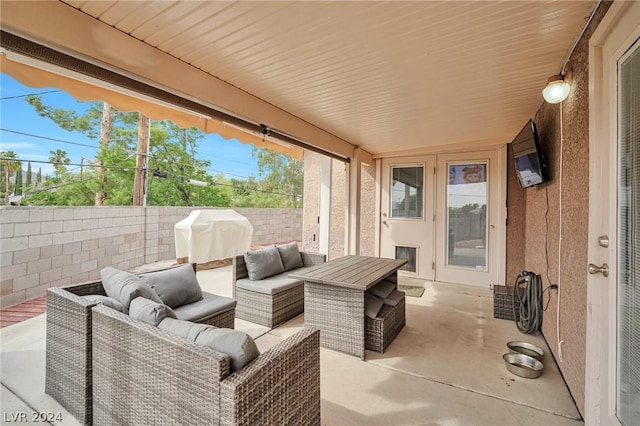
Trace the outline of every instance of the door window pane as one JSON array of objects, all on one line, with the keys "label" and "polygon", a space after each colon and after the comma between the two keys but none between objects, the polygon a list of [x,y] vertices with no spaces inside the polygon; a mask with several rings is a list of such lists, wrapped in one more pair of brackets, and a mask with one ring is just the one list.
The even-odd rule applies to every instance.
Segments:
[{"label": "door window pane", "polygon": [[407,264],[398,269],[411,272],[417,272],[417,249],[414,247],[405,247],[397,246],[396,249],[395,258],[398,259],[408,260]]},{"label": "door window pane", "polygon": [[398,218],[423,218],[423,206],[424,166],[400,166],[392,167],[391,194],[391,217]]},{"label": "door window pane", "polygon": [[637,42],[635,50],[619,66],[619,157],[618,230],[618,267],[617,286],[618,290],[617,357],[617,415],[623,425],[640,425],[640,226],[640,198],[637,193],[640,189],[640,49]]},{"label": "door window pane", "polygon": [[447,265],[472,268],[480,270],[486,270],[487,247],[486,248],[487,230],[486,222],[487,216],[487,163],[476,163],[472,164],[448,164],[449,179],[447,190]]}]

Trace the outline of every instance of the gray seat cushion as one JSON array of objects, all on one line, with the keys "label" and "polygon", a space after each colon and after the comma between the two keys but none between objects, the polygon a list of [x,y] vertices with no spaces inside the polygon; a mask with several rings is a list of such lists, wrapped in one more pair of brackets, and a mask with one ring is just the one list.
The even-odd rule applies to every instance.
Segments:
[{"label": "gray seat cushion", "polygon": [[298,246],[296,242],[290,242],[292,243],[281,245],[276,247],[281,257],[285,272],[286,271],[290,271],[294,269],[300,268],[304,266],[302,258],[299,251]]},{"label": "gray seat cushion", "polygon": [[384,299],[390,295],[395,289],[395,284],[385,279],[375,285],[368,290],[372,294],[383,299]]},{"label": "gray seat cushion", "polygon": [[253,251],[249,251],[244,254],[244,258],[249,279],[254,280],[260,280],[281,273],[285,271],[278,249],[274,246],[270,246],[265,248]]},{"label": "gray seat cushion", "polygon": [[133,318],[158,327],[159,323],[166,318],[176,318],[174,311],[169,307],[161,303],[158,303],[142,297],[139,297],[132,300],[129,309],[129,316]]},{"label": "gray seat cushion", "polygon": [[106,296],[100,295],[86,295],[84,296],[80,296],[82,299],[95,304],[101,304],[108,307],[128,315],[128,309],[121,303],[117,299]]},{"label": "gray seat cushion", "polygon": [[196,278],[196,274],[191,264],[186,264],[181,266],[165,270],[147,273],[139,275],[154,291],[160,298],[164,304],[172,308],[176,308],[180,306],[198,301],[202,298],[202,291]]},{"label": "gray seat cushion", "polygon": [[236,287],[238,288],[263,294],[272,295],[277,294],[281,292],[295,287],[304,285],[303,281],[297,279],[289,278],[288,275],[293,271],[290,271],[263,279],[259,281],[254,281],[246,278],[237,280],[236,283]]},{"label": "gray seat cushion", "polygon": [[170,333],[175,334],[190,341],[195,341],[199,334],[205,330],[215,326],[210,325],[175,319],[173,318],[167,317],[158,324],[158,328],[162,329]]},{"label": "gray seat cushion", "polygon": [[180,306],[174,309],[177,319],[188,321],[200,321],[222,312],[235,308],[237,301],[231,298],[216,295],[205,292],[202,292],[203,298],[199,301]]},{"label": "gray seat cushion", "polygon": [[384,304],[390,306],[397,306],[400,302],[405,296],[405,292],[395,290],[388,295],[384,300]]},{"label": "gray seat cushion", "polygon": [[108,296],[116,299],[128,309],[132,300],[138,297],[143,297],[161,303],[163,302],[154,291],[140,278],[133,274],[110,267],[107,267],[101,270],[101,277],[103,288]]}]

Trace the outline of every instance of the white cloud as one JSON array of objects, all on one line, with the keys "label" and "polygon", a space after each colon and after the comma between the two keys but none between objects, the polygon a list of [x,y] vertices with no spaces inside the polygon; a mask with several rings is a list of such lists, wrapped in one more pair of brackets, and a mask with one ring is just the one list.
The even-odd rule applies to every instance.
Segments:
[{"label": "white cloud", "polygon": [[0,142],[0,150],[2,151],[17,150],[21,150],[36,149],[38,148],[37,144],[33,143],[25,142]]}]

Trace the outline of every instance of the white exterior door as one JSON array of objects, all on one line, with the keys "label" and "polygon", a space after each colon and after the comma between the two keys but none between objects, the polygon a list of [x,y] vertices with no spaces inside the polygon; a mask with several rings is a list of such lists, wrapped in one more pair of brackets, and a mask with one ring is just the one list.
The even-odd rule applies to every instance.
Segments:
[{"label": "white exterior door", "polygon": [[585,418],[586,424],[640,425],[640,259],[638,252],[640,243],[640,135],[640,2],[614,2],[590,41],[590,146],[589,263],[587,327]]},{"label": "white exterior door", "polygon": [[408,263],[399,272],[404,276],[455,283],[488,286],[492,284],[504,285],[505,249],[505,191],[504,150],[483,153],[449,154],[383,159],[382,170],[380,222],[380,253],[382,257],[407,259]]},{"label": "white exterior door", "polygon": [[423,156],[419,157],[383,159],[382,166],[380,240],[380,257],[407,259],[408,263],[398,272],[402,275],[430,280],[434,278],[433,264],[434,196],[434,164],[435,160],[433,156]]},{"label": "white exterior door", "polygon": [[437,155],[436,264],[436,280],[454,283],[483,286],[502,284],[504,273],[504,198],[502,181],[505,174],[503,152],[498,150],[493,152]]}]

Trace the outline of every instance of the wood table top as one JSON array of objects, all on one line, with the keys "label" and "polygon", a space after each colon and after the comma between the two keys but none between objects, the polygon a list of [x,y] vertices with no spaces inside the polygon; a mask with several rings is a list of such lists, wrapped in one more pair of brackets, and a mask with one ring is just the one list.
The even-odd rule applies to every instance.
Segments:
[{"label": "wood table top", "polygon": [[289,277],[309,282],[319,283],[362,290],[366,290],[386,277],[407,263],[407,260],[360,256],[349,255],[307,268],[299,273],[290,274]]}]

